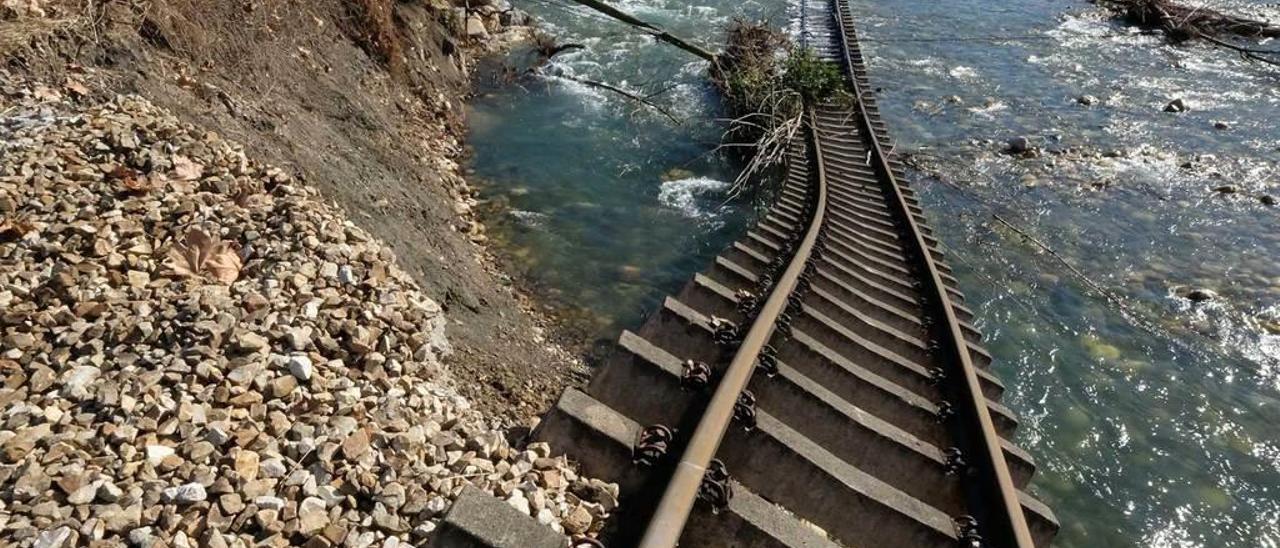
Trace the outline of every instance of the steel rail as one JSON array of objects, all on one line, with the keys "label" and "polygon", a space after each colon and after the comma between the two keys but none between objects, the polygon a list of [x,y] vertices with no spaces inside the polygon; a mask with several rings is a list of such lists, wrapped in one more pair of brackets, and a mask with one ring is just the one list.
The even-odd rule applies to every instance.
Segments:
[{"label": "steel rail", "polygon": [[835,15],[841,39],[840,45],[854,90],[859,117],[860,128],[867,136],[875,166],[870,166],[880,172],[892,191],[892,205],[902,217],[914,240],[931,291],[929,296],[938,303],[947,325],[943,332],[948,352],[960,365],[966,394],[965,405],[970,406],[977,420],[983,446],[982,457],[993,473],[999,498],[998,502],[1010,529],[1009,538],[1017,548],[1033,548],[1034,544],[1015,488],[994,426],[956,314],[928,245],[907,204],[873,127],[863,99],[871,91],[862,89],[858,81],[858,74],[849,50],[849,34],[854,30],[845,28],[845,14],[852,18],[847,0],[835,0]]},{"label": "steel rail", "polygon": [[826,205],[826,180],[816,130],[816,115],[810,107],[808,113],[812,150],[817,176],[815,211],[803,239],[782,276],[774,287],[747,333],[720,381],[683,454],[638,546],[642,548],[670,548],[676,546],[695,503],[700,485],[733,419],[735,404],[748,385],[761,352],[772,336],[779,317],[787,306],[789,298],[796,288],[814,248],[824,221]]}]

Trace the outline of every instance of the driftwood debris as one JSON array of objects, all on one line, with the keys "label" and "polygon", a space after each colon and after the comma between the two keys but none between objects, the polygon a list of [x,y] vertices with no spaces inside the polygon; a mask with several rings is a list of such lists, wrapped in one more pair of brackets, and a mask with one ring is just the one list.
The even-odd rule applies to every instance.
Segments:
[{"label": "driftwood debris", "polygon": [[683,123],[669,111],[660,105],[651,101],[647,96],[643,96],[606,83],[578,77],[566,75],[560,75],[556,77],[583,84],[593,88],[612,92],[656,111],[670,120],[677,125]]},{"label": "driftwood debris", "polygon": [[661,28],[630,15],[600,0],[571,0],[575,3],[587,7],[631,26],[651,35],[656,39],[665,42],[710,62],[714,65],[717,63],[717,55],[680,37],[673,35]]},{"label": "driftwood debris", "polygon": [[1199,39],[1220,47],[1235,51],[1245,58],[1280,67],[1280,51],[1248,47],[1231,42],[1227,38],[1254,39],[1280,38],[1280,27],[1271,23],[1228,14],[1204,7],[1183,5],[1170,0],[1096,0],[1098,4],[1120,14],[1131,23],[1142,27],[1158,29],[1175,42]]},{"label": "driftwood debris", "polygon": [[1189,39],[1204,35],[1216,36],[1227,35],[1262,38],[1266,37],[1280,38],[1280,27],[1265,22],[1227,14],[1204,7],[1182,5],[1169,0],[1100,0],[1100,4],[1123,13],[1127,19],[1138,25],[1154,28],[1161,28],[1176,39]]},{"label": "driftwood debris", "polygon": [[670,120],[678,126],[683,122],[667,109],[652,101],[651,98],[670,89],[670,87],[651,94],[641,95],[607,83],[566,74],[548,74],[541,70],[553,57],[563,52],[584,49],[584,45],[576,43],[559,43],[552,35],[544,33],[538,33],[533,38],[532,44],[533,52],[536,56],[531,65],[522,71],[511,69],[507,77],[514,80],[522,75],[535,74],[576,82],[592,88],[610,92],[619,95],[644,107],[652,109]]}]

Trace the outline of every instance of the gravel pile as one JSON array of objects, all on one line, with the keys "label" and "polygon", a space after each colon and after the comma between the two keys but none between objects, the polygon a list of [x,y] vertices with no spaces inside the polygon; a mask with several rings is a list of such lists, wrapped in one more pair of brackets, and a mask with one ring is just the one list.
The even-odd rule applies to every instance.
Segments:
[{"label": "gravel pile", "polygon": [[185,124],[136,96],[93,102],[78,81],[48,88],[0,70],[0,412],[0,543],[53,547],[94,542],[148,546],[390,546],[425,539],[465,484],[475,485],[569,535],[595,532],[617,501],[617,486],[582,477],[543,443],[516,450],[456,393],[439,359],[450,352],[442,309],[395,266],[393,254],[287,172],[251,161],[233,143]]}]

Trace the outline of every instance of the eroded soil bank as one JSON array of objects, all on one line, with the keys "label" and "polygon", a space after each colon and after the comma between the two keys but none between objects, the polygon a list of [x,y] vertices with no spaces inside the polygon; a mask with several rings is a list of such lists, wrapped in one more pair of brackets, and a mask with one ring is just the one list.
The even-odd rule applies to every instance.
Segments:
[{"label": "eroded soil bank", "polygon": [[460,389],[487,413],[515,426],[538,414],[583,367],[543,337],[543,323],[486,255],[470,212],[471,192],[457,169],[469,75],[474,58],[527,34],[522,14],[492,6],[467,10],[444,2],[390,2],[374,0],[211,2],[159,0],[133,3],[21,2],[7,9],[0,51],[9,70],[64,87],[63,91],[105,96],[133,92],[176,114],[181,119],[240,142],[250,156],[280,166],[347,211],[353,221],[393,248],[400,264],[448,313],[448,335],[457,351],[448,364],[462,381]]},{"label": "eroded soil bank", "polygon": [[426,542],[465,485],[474,485],[566,535],[594,535],[617,502],[618,486],[579,476],[570,461],[545,444],[523,445],[524,426],[571,382],[581,365],[542,336],[542,322],[485,255],[483,228],[471,218],[472,194],[456,168],[471,58],[528,34],[519,11],[385,0],[88,3],[12,0],[0,6],[0,423],[0,544],[49,547],[80,545],[389,547]]}]

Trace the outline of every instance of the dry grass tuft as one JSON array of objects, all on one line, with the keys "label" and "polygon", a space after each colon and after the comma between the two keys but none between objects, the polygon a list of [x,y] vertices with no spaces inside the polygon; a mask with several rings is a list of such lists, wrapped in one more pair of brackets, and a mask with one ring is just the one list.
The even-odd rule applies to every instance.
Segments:
[{"label": "dry grass tuft", "polygon": [[92,1],[83,2],[79,0],[8,0],[0,3],[0,55],[8,55],[25,48],[33,47],[36,43],[57,35],[73,35],[96,34],[95,6]]}]

